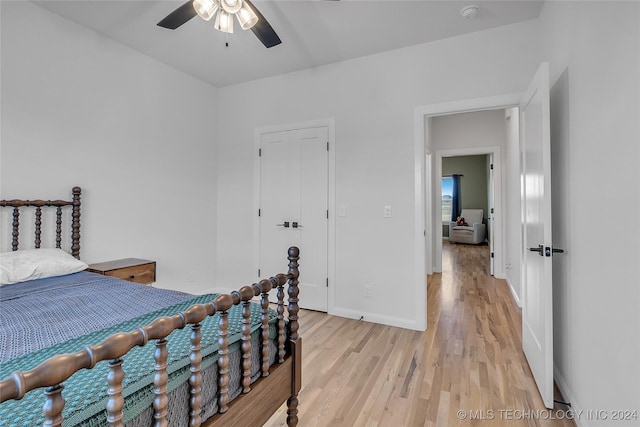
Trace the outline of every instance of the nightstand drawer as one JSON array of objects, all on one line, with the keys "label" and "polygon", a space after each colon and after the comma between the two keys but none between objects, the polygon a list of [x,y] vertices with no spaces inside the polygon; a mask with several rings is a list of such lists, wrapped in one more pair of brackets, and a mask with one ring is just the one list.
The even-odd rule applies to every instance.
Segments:
[{"label": "nightstand drawer", "polygon": [[87,270],[88,271],[129,281],[144,284],[150,284],[156,281],[156,262],[147,260],[131,258],[118,260],[95,264],[91,264]]},{"label": "nightstand drawer", "polygon": [[146,264],[117,269],[103,273],[106,275],[120,278],[129,281],[145,284],[147,284],[155,282],[155,263]]}]

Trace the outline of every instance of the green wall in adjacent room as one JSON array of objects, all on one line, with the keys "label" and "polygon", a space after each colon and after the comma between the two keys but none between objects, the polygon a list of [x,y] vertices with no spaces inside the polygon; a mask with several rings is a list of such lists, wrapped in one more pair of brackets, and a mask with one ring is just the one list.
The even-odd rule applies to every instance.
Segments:
[{"label": "green wall in adjacent room", "polygon": [[[450,176],[454,174],[463,175],[460,180],[460,186],[461,208],[478,209],[483,209],[483,215],[486,219],[488,210],[488,182],[487,155],[474,155],[470,156],[443,157],[442,161],[442,176]],[[448,226],[443,225],[443,235],[448,238]]]}]

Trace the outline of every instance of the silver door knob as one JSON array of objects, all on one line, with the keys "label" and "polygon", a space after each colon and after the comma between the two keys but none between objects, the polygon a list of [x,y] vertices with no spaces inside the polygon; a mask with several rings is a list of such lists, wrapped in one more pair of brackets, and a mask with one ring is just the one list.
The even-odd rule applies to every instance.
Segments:
[{"label": "silver door knob", "polygon": [[536,252],[541,256],[551,257],[553,253],[562,253],[566,252],[562,249],[555,248],[549,247],[545,247],[539,244],[537,248],[528,248],[529,251]]}]

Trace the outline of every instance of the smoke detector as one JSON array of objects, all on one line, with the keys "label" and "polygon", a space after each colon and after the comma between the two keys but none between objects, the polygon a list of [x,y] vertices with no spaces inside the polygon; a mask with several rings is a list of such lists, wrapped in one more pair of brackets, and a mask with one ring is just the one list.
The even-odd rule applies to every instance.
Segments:
[{"label": "smoke detector", "polygon": [[467,19],[473,19],[478,15],[479,11],[479,6],[475,5],[468,5],[461,9],[460,12],[461,16],[462,16]]}]

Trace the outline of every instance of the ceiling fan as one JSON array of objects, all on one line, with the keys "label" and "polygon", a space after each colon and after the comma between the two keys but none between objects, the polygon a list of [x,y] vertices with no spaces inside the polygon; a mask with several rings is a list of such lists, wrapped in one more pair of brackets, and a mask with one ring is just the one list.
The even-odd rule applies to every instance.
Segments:
[{"label": "ceiling fan", "polygon": [[215,28],[221,31],[229,33],[233,33],[233,20],[235,16],[243,29],[251,29],[260,41],[268,48],[275,46],[282,42],[269,23],[250,0],[189,0],[160,21],[157,25],[161,27],[173,30],[179,27],[197,15],[208,21],[215,17]]}]

